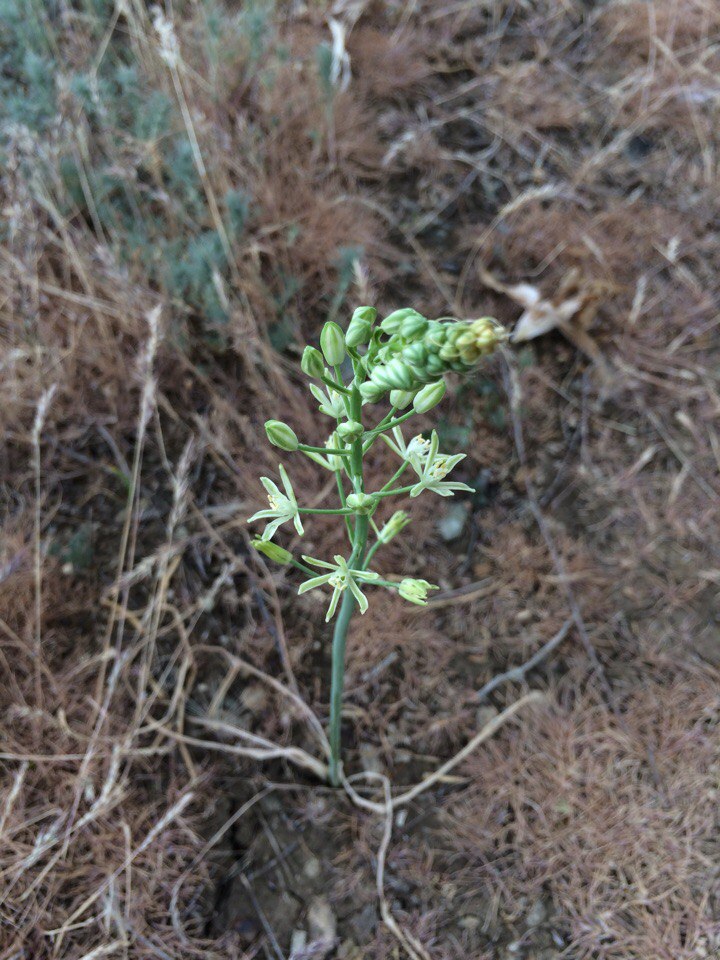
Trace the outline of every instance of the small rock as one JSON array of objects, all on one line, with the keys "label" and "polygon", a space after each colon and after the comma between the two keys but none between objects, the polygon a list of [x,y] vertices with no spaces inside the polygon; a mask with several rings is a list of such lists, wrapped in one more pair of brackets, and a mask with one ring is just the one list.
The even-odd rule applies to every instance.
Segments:
[{"label": "small rock", "polygon": [[542,899],[538,899],[532,906],[527,915],[525,921],[528,927],[536,927],[542,924],[547,919],[548,911],[545,903]]},{"label": "small rock", "polygon": [[375,773],[383,773],[383,766],[377,748],[373,745],[369,743],[362,743],[359,748],[360,762],[364,771]]},{"label": "small rock", "polygon": [[243,707],[249,711],[257,714],[264,710],[267,705],[268,697],[264,688],[258,684],[245,687],[240,694],[240,701]]},{"label": "small rock", "polygon": [[290,944],[290,960],[303,953],[307,943],[307,935],[305,931],[301,929],[298,929],[293,931]]},{"label": "small rock", "polygon": [[478,729],[480,729],[486,725],[498,715],[498,710],[494,706],[486,705],[478,708],[476,712],[476,724]]},{"label": "small rock", "polygon": [[471,915],[467,915],[460,918],[458,922],[459,926],[463,929],[473,932],[480,926],[480,919]]},{"label": "small rock", "polygon": [[311,880],[315,879],[320,875],[321,867],[320,861],[316,857],[311,857],[304,863],[303,872],[306,877]]},{"label": "small rock", "polygon": [[455,540],[461,536],[465,527],[467,521],[468,513],[466,505],[457,502],[448,506],[444,514],[440,519],[437,524],[440,535],[444,541],[449,542]]},{"label": "small rock", "polygon": [[337,921],[334,913],[328,901],[325,897],[320,896],[313,899],[309,904],[307,917],[310,936],[312,940],[323,940],[334,941],[337,930]]}]

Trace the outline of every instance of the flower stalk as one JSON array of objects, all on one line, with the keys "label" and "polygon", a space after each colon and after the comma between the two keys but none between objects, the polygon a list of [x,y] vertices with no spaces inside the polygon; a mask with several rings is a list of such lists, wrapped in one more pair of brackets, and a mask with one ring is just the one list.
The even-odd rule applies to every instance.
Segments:
[{"label": "flower stalk", "polygon": [[[268,494],[269,508],[256,512],[248,522],[269,521],[254,546],[269,559],[304,574],[298,593],[332,587],[326,622],[334,618],[328,735],[330,748],[329,779],[334,786],[342,781],[341,746],[343,694],[348,631],[355,613],[364,614],[369,604],[365,589],[385,589],[411,604],[426,605],[429,592],[438,588],[424,580],[405,577],[387,578],[368,568],[376,553],[410,522],[404,510],[397,511],[380,527],[373,518],[389,498],[409,495],[412,499],[427,491],[445,497],[473,489],[465,484],[445,479],[466,455],[440,453],[437,432],[406,441],[401,426],[414,415],[427,413],[444,399],[446,373],[467,373],[506,338],[503,329],[493,320],[429,320],[412,308],[398,309],[376,325],[377,311],[371,307],[357,307],[345,334],[336,322],[326,322],[320,337],[320,350],[307,346],[300,365],[306,376],[324,385],[309,384],[320,413],[333,421],[333,430],[324,446],[301,443],[290,426],[279,420],[267,421],[266,430],[269,441],[284,451],[301,453],[335,474],[339,507],[300,507],[285,466],[278,466],[284,493],[269,477],[260,478]],[[300,536],[304,533],[300,516],[328,515],[342,517],[350,543],[349,556],[336,555],[333,562],[303,555],[301,561],[271,540],[280,527],[290,520]],[[375,491],[366,491],[363,459],[379,436],[402,461],[385,484]],[[389,393],[390,409],[368,430],[363,424],[363,408],[383,401]],[[399,487],[394,485],[408,468],[416,475],[414,481]],[[353,374],[345,381],[341,370],[349,358]]]}]

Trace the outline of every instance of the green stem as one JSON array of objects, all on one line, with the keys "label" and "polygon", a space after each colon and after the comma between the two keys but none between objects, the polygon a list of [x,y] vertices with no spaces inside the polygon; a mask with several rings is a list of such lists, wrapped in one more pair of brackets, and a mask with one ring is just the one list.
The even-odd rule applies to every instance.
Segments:
[{"label": "green stem", "polygon": [[362,569],[367,570],[375,554],[378,550],[383,544],[382,540],[378,539],[368,551],[365,558]]},{"label": "green stem", "polygon": [[410,491],[417,485],[415,484],[411,484],[406,486],[385,491],[385,489],[371,495],[380,498],[408,493]]},{"label": "green stem", "polygon": [[[341,392],[343,403],[348,419],[352,419],[352,390],[343,385],[343,389]],[[343,383],[343,379],[341,369],[339,365],[333,367],[338,382]],[[341,418],[337,418],[339,423]]]},{"label": "green stem", "polygon": [[388,482],[383,486],[379,492],[383,493],[389,489],[392,485],[400,477],[407,467],[408,465],[407,461],[405,461]]},{"label": "green stem", "polygon": [[315,446],[303,444],[299,444],[297,448],[300,452],[309,453],[307,452],[331,455],[348,456],[350,452],[346,449],[332,448]]},{"label": "green stem", "polygon": [[[350,590],[345,590],[333,632],[329,732],[330,754],[329,773],[331,784],[337,786],[340,782],[340,766],[342,710],[347,632],[357,603]],[[363,562],[368,538],[369,520],[368,515],[357,515],[352,540],[352,550],[348,563],[349,568],[359,567]],[[350,474],[355,492],[363,492],[363,444],[361,439],[356,439],[351,446]],[[360,422],[362,414],[362,400],[355,382],[349,404],[349,416]]]},{"label": "green stem", "polygon": [[403,423],[411,417],[415,415],[415,411],[411,410],[405,414],[380,425],[372,430],[364,434],[363,441],[364,441],[363,452],[367,452],[380,434],[385,432]]},{"label": "green stem", "polygon": [[[329,732],[330,754],[330,782],[336,787],[340,782],[341,728],[347,632],[356,606],[356,601],[350,590],[345,590],[340,608],[335,624],[332,646],[332,663]],[[352,551],[348,564],[351,568],[357,563],[361,563],[366,544],[369,521],[368,516],[357,516]]]},{"label": "green stem", "polygon": [[289,564],[311,577],[317,576],[317,570],[312,569],[294,558],[288,562]]},{"label": "green stem", "polygon": [[346,396],[350,394],[350,390],[341,383],[334,380],[328,377],[322,376],[320,379],[324,384],[342,395]]},{"label": "green stem", "polygon": [[[339,497],[341,503],[343,508],[346,508],[346,498],[341,471],[337,470],[335,473]],[[353,539],[353,528],[347,515],[344,520],[350,542],[352,545]]]},{"label": "green stem", "polygon": [[352,509],[348,508],[341,509],[331,508],[299,508],[299,513],[314,515],[335,515],[350,516],[355,512]]}]

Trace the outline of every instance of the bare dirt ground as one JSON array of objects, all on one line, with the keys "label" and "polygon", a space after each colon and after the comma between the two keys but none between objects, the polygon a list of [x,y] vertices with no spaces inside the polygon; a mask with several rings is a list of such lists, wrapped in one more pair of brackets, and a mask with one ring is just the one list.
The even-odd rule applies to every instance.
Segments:
[{"label": "bare dirt ground", "polygon": [[[0,958],[462,958],[477,960],[687,960],[720,957],[720,742],[718,196],[720,9],[709,0],[286,4],[177,4],[173,21],[132,3],[51,4],[11,28],[29,33],[23,62],[3,40],[4,83],[50,98],[39,114],[7,95],[2,189],[7,221],[1,253],[2,535],[0,542]],[[446,444],[468,453],[460,478],[476,488],[455,511],[414,505],[412,535],[394,542],[382,565],[440,583],[442,591],[425,611],[379,599],[350,635],[345,728],[346,770],[383,774],[397,793],[423,780],[529,690],[542,692],[443,778],[387,820],[284,759],[234,756],[239,731],[318,755],[301,701],[326,719],[330,651],[320,597],[297,597],[292,574],[267,568],[251,549],[245,519],[262,500],[258,476],[276,469],[261,424],[280,413],[298,430],[320,432],[296,370],[299,353],[329,315],[343,322],[356,302],[415,306],[429,316],[493,314],[512,329],[530,295],[541,299],[525,322],[550,326],[455,388],[440,425]],[[477,698],[492,677],[524,662],[562,629],[559,645],[533,669]],[[338,534],[318,517],[303,545],[330,555]],[[323,495],[311,465],[293,464],[299,481]],[[265,674],[298,691],[299,702],[265,683]],[[384,800],[380,779],[365,799]]]}]

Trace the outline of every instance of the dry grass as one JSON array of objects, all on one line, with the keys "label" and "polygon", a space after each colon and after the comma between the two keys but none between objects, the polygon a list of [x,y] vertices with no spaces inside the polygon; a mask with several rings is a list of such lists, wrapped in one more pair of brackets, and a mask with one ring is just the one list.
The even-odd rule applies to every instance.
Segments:
[{"label": "dry grass", "polygon": [[[167,128],[143,133],[126,114],[95,114],[69,83],[44,134],[5,122],[2,194],[9,221],[0,252],[0,391],[2,534],[0,545],[0,957],[249,957],[287,950],[291,929],[306,926],[307,898],[323,888],[340,920],[338,957],[396,957],[398,934],[372,921],[379,875],[384,914],[420,957],[693,960],[720,952],[718,849],[718,481],[717,76],[720,18],[710,0],[664,0],[654,3],[370,3],[276,7],[268,29],[242,17],[251,5],[177,5],[175,66],[144,4],[132,0],[103,20],[72,11],[42,20],[43,36],[68,75],[102,73],[117,55],[170,104]],[[344,805],[287,762],[272,766],[195,747],[182,737],[229,745],[230,736],[196,722],[208,715],[250,737],[322,756],[311,719],[288,693],[234,666],[233,655],[297,689],[318,717],[326,711],[327,652],[319,600],[295,597],[294,581],[250,556],[244,521],[260,497],[256,476],[275,467],[260,425],[283,404],[297,430],[316,431],[293,371],[301,346],[358,295],[386,306],[413,301],[433,314],[518,316],[514,303],[483,286],[481,266],[508,283],[533,282],[550,297],[570,270],[609,289],[593,328],[609,377],[555,334],[524,348],[519,357],[527,463],[517,454],[499,364],[455,398],[443,425],[453,445],[468,443],[462,479],[486,484],[460,540],[442,543],[434,503],[419,506],[411,538],[394,542],[381,563],[439,582],[444,592],[423,615],[380,600],[350,634],[347,716],[349,767],[382,772],[400,792],[448,759],[528,685],[545,689],[549,703],[480,748],[433,793],[413,802],[388,839],[386,820]],[[590,645],[581,644],[576,624],[552,659],[478,709],[475,692],[495,674],[523,662],[568,620],[568,583]],[[352,72],[348,89],[331,91],[318,70],[317,44],[330,42],[329,11],[344,25]],[[214,297],[206,303],[193,285],[172,286],[159,261],[198,265],[192,240],[214,233],[220,249],[206,275]],[[276,891],[286,856],[300,876],[313,851],[323,862],[319,879],[299,885],[291,910]],[[309,530],[308,552],[332,553],[338,533],[320,521]],[[528,504],[529,480],[566,573],[563,578]],[[243,228],[233,229],[227,196],[250,198]],[[298,484],[322,494],[313,469],[297,467]],[[243,920],[218,926],[234,897]],[[534,927],[527,916],[540,900],[547,917]],[[231,880],[237,870],[255,893]]]}]

